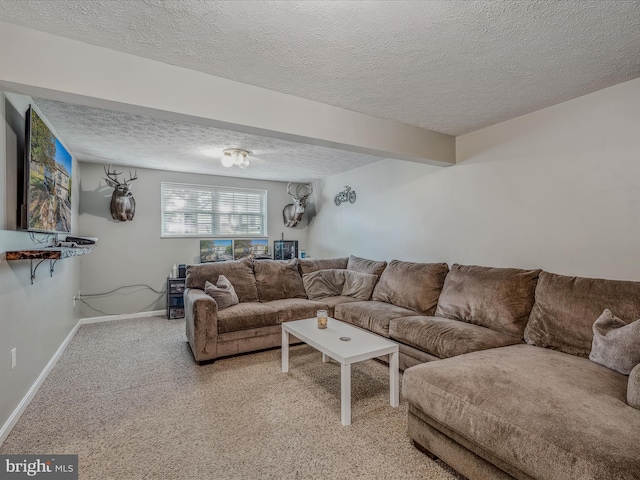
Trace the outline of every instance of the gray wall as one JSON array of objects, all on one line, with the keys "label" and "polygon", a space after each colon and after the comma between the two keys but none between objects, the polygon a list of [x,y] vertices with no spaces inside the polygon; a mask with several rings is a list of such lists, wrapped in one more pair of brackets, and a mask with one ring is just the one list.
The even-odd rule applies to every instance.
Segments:
[{"label": "gray wall", "polygon": [[[40,267],[34,285],[30,284],[29,260],[7,261],[5,252],[35,247],[27,233],[16,231],[15,217],[17,180],[16,175],[16,163],[23,160],[18,156],[18,146],[24,134],[24,116],[29,103],[29,98],[6,94],[12,99],[10,104],[4,94],[0,93],[0,299],[0,428],[4,425],[64,340],[77,323],[72,300],[79,287],[80,258],[65,259],[56,263],[54,277],[49,277],[48,261]],[[72,226],[76,231],[78,222],[77,164],[74,159],[72,202],[73,207]],[[11,371],[11,348],[17,348],[17,367]]]},{"label": "gray wall", "polygon": [[[119,287],[137,284],[146,284],[159,291],[165,288],[166,279],[173,265],[183,263],[188,264],[199,263],[199,238],[160,238],[160,187],[162,181],[259,189],[267,190],[269,244],[272,249],[274,240],[281,239],[282,233],[287,240],[298,240],[300,249],[306,249],[308,233],[306,212],[301,223],[295,228],[283,227],[282,208],[292,200],[286,193],[286,183],[179,173],[158,170],[138,169],[138,179],[130,185],[136,201],[136,213],[132,222],[116,222],[111,217],[109,207],[112,189],[105,184],[103,165],[84,162],[80,162],[80,234],[100,238],[94,252],[81,260],[82,295],[108,292]],[[144,287],[122,289],[117,293],[103,297],[84,298],[92,307],[103,312],[97,312],[83,304],[80,309],[82,317],[99,316],[105,314],[136,313],[143,309],[156,310],[165,308],[165,298]]]},{"label": "gray wall", "polygon": [[[457,165],[443,168],[389,160],[326,179],[318,186],[317,214],[310,226],[310,247],[317,255],[330,257],[354,254],[376,259],[396,259],[528,268],[535,267],[563,274],[631,280],[640,280],[638,253],[640,235],[640,78],[459,137],[456,141]],[[333,206],[332,197],[348,184],[357,192],[358,198],[354,205]]]}]

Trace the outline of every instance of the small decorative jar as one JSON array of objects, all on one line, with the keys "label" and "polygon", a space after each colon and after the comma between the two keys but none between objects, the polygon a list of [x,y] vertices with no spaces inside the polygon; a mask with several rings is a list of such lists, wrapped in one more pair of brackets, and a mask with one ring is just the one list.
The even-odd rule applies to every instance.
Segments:
[{"label": "small decorative jar", "polygon": [[317,325],[319,329],[325,329],[327,328],[328,320],[328,314],[326,310],[318,310],[317,313]]}]

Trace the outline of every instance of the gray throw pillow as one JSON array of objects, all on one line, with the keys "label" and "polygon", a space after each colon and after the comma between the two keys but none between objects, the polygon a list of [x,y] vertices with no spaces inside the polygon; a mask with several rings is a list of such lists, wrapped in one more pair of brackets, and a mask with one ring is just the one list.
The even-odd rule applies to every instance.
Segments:
[{"label": "gray throw pillow", "polygon": [[238,297],[233,286],[225,276],[221,275],[218,277],[217,286],[206,280],[204,292],[211,297],[216,301],[219,311],[239,303]]},{"label": "gray throw pillow", "polygon": [[378,275],[363,273],[351,270],[344,270],[344,285],[340,295],[349,296],[361,300],[369,300],[378,280]]},{"label": "gray throw pillow", "polygon": [[345,269],[323,269],[311,273],[303,274],[302,279],[307,296],[311,300],[315,300],[333,296],[338,296],[342,294],[343,288],[345,281]]},{"label": "gray throw pillow", "polygon": [[640,319],[628,324],[623,320],[613,315],[610,310],[606,309],[593,325],[593,335],[592,348],[589,356],[589,360],[628,376],[633,368],[640,363]]},{"label": "gray throw pillow", "polygon": [[639,410],[640,410],[640,363],[631,371],[628,382],[627,393],[627,404]]}]

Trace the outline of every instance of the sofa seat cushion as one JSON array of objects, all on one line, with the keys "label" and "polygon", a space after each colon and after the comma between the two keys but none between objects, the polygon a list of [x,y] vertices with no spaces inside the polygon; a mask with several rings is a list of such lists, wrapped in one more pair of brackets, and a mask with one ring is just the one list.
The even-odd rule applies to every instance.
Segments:
[{"label": "sofa seat cushion", "polygon": [[360,302],[344,303],[336,305],[334,313],[335,318],[365,329],[382,336],[389,337],[389,324],[392,319],[405,316],[415,316],[416,312],[405,308],[396,306],[388,303],[376,301],[358,301]]},{"label": "sofa seat cushion", "polygon": [[445,280],[435,313],[436,316],[454,319],[486,327],[510,335],[522,338],[533,305],[536,286],[541,270],[526,270],[511,268],[499,268],[453,264]]},{"label": "sofa seat cushion", "polygon": [[440,358],[447,358],[471,352],[522,343],[521,339],[488,328],[450,319],[430,316],[410,316],[391,320],[389,327],[389,336],[393,339],[414,347]]},{"label": "sofa seat cushion", "polygon": [[316,301],[305,299],[293,298],[291,299],[283,299],[266,302],[265,305],[275,309],[277,312],[278,323],[289,321],[316,317],[317,310],[329,310],[328,305],[323,301]]},{"label": "sofa seat cushion", "polygon": [[413,310],[423,315],[432,315],[435,311],[438,299],[449,270],[446,263],[417,263],[392,260],[383,272],[373,294],[372,299],[392,304]]},{"label": "sofa seat cushion", "polygon": [[627,377],[583,358],[528,345],[516,345],[477,352],[412,367],[404,372],[403,393],[410,403],[431,418],[467,440],[469,444],[489,451],[508,464],[534,478],[559,479],[637,479],[640,471],[640,443],[636,440],[640,428],[640,417],[637,410],[626,404]]},{"label": "sofa seat cushion", "polygon": [[360,302],[360,300],[353,297],[338,295],[339,296],[326,297],[319,301],[323,303],[327,304],[329,310],[328,311],[330,317],[334,317],[335,311],[335,307],[340,304],[349,303]]},{"label": "sofa seat cushion", "polygon": [[218,312],[218,334],[226,333],[263,327],[270,326],[278,324],[277,309],[258,302],[243,302]]}]

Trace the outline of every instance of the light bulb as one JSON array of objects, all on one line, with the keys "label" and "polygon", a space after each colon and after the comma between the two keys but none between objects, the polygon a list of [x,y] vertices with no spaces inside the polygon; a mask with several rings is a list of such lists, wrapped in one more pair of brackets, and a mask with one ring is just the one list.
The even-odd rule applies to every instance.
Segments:
[{"label": "light bulb", "polygon": [[234,163],[234,159],[229,155],[226,155],[226,154],[222,156],[221,161],[222,165],[225,167],[232,167]]},{"label": "light bulb", "polygon": [[249,161],[247,159],[243,159],[243,160],[238,166],[242,169],[246,169],[249,165]]},{"label": "light bulb", "polygon": [[240,166],[242,163],[244,159],[244,158],[241,153],[237,152],[236,151],[233,155],[234,160],[234,164]]}]

